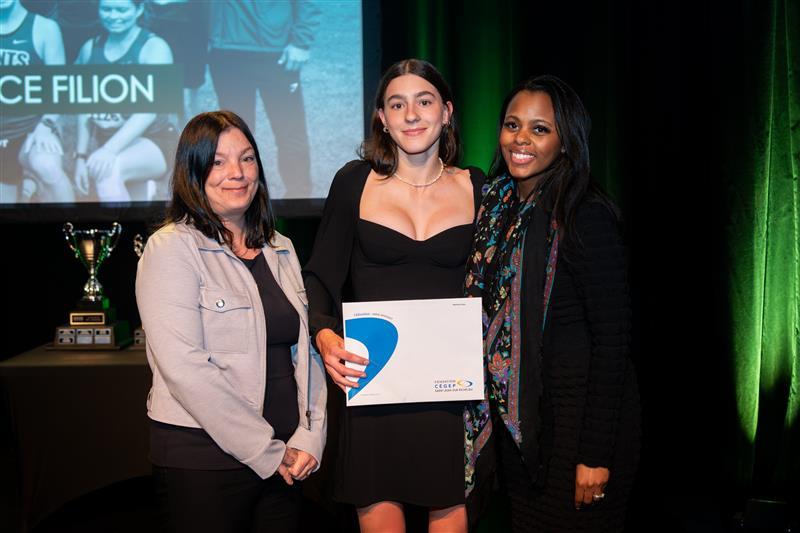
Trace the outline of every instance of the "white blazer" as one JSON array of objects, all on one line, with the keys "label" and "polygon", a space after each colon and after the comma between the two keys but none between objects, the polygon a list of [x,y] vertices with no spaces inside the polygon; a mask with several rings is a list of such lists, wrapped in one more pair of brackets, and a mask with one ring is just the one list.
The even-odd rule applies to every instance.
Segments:
[{"label": "white blazer", "polygon": [[153,374],[153,384],[147,400],[148,417],[169,424],[204,429],[223,450],[251,468],[262,478],[270,477],[281,463],[287,446],[306,451],[320,463],[326,436],[326,390],[324,364],[309,342],[307,304],[299,263],[291,241],[276,232],[272,242],[262,250],[270,270],[300,318],[299,341],[292,348],[301,424],[286,444],[273,438],[274,430],[261,415],[266,387],[267,344],[264,309],[256,284],[249,270],[228,247],[208,238],[191,225],[176,223],[161,228],[149,238],[137,268],[136,298],[146,337],[147,359]]}]

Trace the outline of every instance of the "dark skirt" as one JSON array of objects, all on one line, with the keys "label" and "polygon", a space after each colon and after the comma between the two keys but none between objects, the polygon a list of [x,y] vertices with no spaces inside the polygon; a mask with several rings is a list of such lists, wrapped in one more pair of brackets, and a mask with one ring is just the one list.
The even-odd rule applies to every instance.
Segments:
[{"label": "dark skirt", "polygon": [[363,507],[382,501],[392,501],[432,508],[445,508],[464,503],[463,416],[463,404],[459,402],[440,402],[390,405],[382,406],[342,407],[341,424],[334,496],[337,501]]}]

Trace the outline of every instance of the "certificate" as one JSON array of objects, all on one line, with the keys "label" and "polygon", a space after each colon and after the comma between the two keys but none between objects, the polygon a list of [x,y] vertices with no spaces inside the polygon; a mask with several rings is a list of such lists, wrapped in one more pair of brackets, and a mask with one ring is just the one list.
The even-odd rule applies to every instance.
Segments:
[{"label": "certificate", "polygon": [[347,406],[421,402],[483,400],[484,383],[481,302],[479,298],[439,299],[343,303],[345,349],[370,361],[366,368],[347,362],[348,367],[363,369],[366,378],[351,378],[359,383],[359,387],[347,389]]}]

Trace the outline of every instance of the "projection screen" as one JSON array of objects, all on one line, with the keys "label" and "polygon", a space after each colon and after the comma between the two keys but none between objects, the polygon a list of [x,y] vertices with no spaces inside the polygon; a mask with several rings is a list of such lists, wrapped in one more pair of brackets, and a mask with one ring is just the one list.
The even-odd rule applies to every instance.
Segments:
[{"label": "projection screen", "polygon": [[335,171],[354,155],[364,133],[364,51],[361,0],[333,1],[156,0],[42,1],[0,0],[0,209],[39,204],[116,206],[167,201],[175,147],[183,125],[196,113],[222,108],[239,113],[254,131],[273,199],[324,199]]}]

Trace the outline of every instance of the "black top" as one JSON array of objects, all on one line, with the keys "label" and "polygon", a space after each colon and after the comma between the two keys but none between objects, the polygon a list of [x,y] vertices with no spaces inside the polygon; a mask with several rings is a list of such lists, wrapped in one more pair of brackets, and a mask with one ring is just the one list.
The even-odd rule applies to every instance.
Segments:
[{"label": "black top", "polygon": [[[453,298],[462,296],[466,259],[471,249],[474,224],[466,224],[452,227],[423,241],[418,241],[383,225],[359,219],[359,203],[371,169],[368,163],[359,161],[349,163],[338,172],[331,186],[311,259],[303,271],[310,305],[309,312],[312,335],[326,326],[342,333],[340,313],[342,301],[360,301]],[[361,507],[380,501],[397,501],[428,507],[442,508],[464,503],[464,451],[463,404],[459,402],[429,402],[340,408],[340,419],[330,423],[340,429],[334,485],[334,498]],[[470,169],[475,209],[479,206],[484,177],[479,169]]]},{"label": "black top", "polygon": [[139,56],[143,48],[147,42],[154,34],[142,28],[137,36],[123,55],[114,61],[109,61],[106,56],[104,48],[109,34],[104,33],[95,37],[92,41],[89,58],[86,64],[98,65],[117,64],[122,65],[135,64],[139,64]]},{"label": "black top", "polygon": [[[29,11],[18,27],[9,33],[0,34],[0,66],[35,66],[42,65],[43,61],[35,49],[33,35],[34,20],[38,16]],[[16,139],[29,133],[36,125],[40,119],[40,115],[30,115],[8,116],[4,113],[2,119],[0,133],[3,139]]]},{"label": "black top", "polygon": [[44,63],[35,48],[33,30],[36,14],[32,12],[28,11],[19,25],[12,32],[0,34],[0,63],[4,66],[32,66],[41,65]]},{"label": "black top", "polygon": [[[291,359],[291,346],[297,343],[300,325],[299,316],[272,275],[263,253],[259,253],[254,259],[241,259],[252,273],[258,288],[265,314],[267,327],[267,380],[263,411],[263,416],[275,431],[273,438],[286,442],[297,428],[299,421],[296,383],[294,377],[294,366]],[[150,459],[153,464],[167,467],[214,470],[240,468],[245,466],[232,456],[224,452],[203,429],[182,427],[151,420]]]},{"label": "black top", "polygon": [[[139,56],[146,43],[152,38],[157,37],[151,32],[142,28],[136,38],[125,53],[113,62],[108,60],[105,54],[105,45],[109,34],[104,33],[95,37],[91,44],[90,55],[86,63],[90,65],[106,65],[110,64],[119,65],[139,64]],[[108,133],[112,133],[119,129],[131,115],[130,113],[102,112],[95,112],[89,116],[96,127]],[[150,124],[142,135],[149,136],[169,130],[172,126],[169,121],[168,115],[164,113],[158,113],[154,121]],[[172,154],[167,154],[167,162]]]},{"label": "black top", "polygon": [[[309,323],[311,338],[315,340],[316,332],[328,327],[341,336],[343,332],[340,313],[342,301],[398,300],[409,299],[461,297],[466,258],[470,250],[474,223],[452,227],[423,241],[417,241],[388,227],[361,219],[359,213],[360,199],[370,171],[370,165],[363,161],[352,161],[339,170],[333,181],[314,245],[314,253],[303,271],[309,302]],[[476,209],[480,204],[485,177],[481,169],[469,167]],[[371,244],[368,248],[361,241],[366,238]],[[399,276],[408,283],[398,282]]]},{"label": "black top", "polygon": [[270,271],[263,253],[259,253],[255,258],[242,261],[248,266],[256,281],[267,318],[267,387],[264,401],[263,414],[275,431],[274,438],[286,442],[298,427],[299,419],[296,383],[294,377],[294,366],[291,359],[291,347],[298,342],[300,323],[298,314],[287,298]]}]

